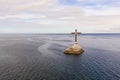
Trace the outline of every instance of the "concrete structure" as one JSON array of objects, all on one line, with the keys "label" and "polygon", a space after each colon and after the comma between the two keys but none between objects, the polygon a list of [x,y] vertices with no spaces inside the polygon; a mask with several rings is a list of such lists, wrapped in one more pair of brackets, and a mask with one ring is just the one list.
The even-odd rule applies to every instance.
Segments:
[{"label": "concrete structure", "polygon": [[81,54],[85,51],[78,45],[77,37],[78,39],[77,34],[81,34],[79,31],[78,33],[76,28],[74,33],[73,31],[72,34],[75,34],[75,41],[73,45],[74,46],[72,46],[68,48],[63,52],[66,54],[74,54],[72,55],[76,54],[74,55]]}]

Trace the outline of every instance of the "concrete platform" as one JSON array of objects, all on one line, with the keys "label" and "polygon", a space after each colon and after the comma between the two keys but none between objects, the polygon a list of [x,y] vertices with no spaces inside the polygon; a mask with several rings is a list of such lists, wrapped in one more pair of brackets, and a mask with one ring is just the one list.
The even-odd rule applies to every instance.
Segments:
[{"label": "concrete platform", "polygon": [[84,51],[76,42],[74,45],[68,48],[64,51],[65,54],[69,54],[78,55],[82,54]]}]

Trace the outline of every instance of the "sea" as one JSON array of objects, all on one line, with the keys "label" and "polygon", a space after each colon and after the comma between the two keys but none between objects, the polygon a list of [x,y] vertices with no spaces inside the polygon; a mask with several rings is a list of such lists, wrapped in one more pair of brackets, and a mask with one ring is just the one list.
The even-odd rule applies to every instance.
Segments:
[{"label": "sea", "polygon": [[83,54],[79,55],[68,55],[64,54],[64,50],[74,44],[74,35],[70,34],[0,34],[0,80],[120,80],[120,33],[86,33],[88,34],[84,34],[78,35],[78,41],[79,45],[83,48],[85,52]]}]

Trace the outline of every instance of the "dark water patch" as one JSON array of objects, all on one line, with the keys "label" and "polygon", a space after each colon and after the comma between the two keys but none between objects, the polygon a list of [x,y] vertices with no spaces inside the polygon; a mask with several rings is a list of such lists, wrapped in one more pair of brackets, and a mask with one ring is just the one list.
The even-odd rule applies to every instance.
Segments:
[{"label": "dark water patch", "polygon": [[66,47],[66,46],[55,43],[53,43],[48,49],[50,50],[54,53],[59,55],[63,55],[64,51]]},{"label": "dark water patch", "polygon": [[54,40],[52,41],[64,42],[72,42],[72,40]]},{"label": "dark water patch", "polygon": [[[9,39],[3,42],[0,41],[1,43],[1,45],[6,45],[4,46],[0,46],[0,80],[119,80],[120,78],[120,56],[119,52],[115,51],[104,50],[102,49],[96,48],[92,48],[84,47],[85,52],[81,55],[77,56],[71,55],[66,55],[62,52],[68,47],[68,45],[62,44],[59,43],[60,41],[57,43],[49,43],[50,40],[51,42],[51,34],[48,38],[48,35],[44,36],[45,37],[39,35],[35,36],[29,35],[29,38],[32,39],[32,41],[27,40],[28,38],[25,34],[24,38],[21,37],[23,36],[17,37],[21,39],[22,40],[9,40]],[[48,44],[48,46],[46,46],[42,52],[42,53],[37,50],[39,46],[40,47],[45,45]],[[52,57],[42,55],[42,54],[46,54],[47,51],[47,54],[52,55]],[[62,38],[67,35],[60,35],[59,38],[61,38],[62,40]],[[49,40],[48,41],[48,42],[46,41],[46,44],[44,40]],[[52,35],[53,37],[58,35]],[[15,39],[16,39],[16,37],[12,37]],[[58,40],[58,39],[53,38],[56,40]],[[50,53],[52,52],[53,54]]]},{"label": "dark water patch", "polygon": [[80,36],[90,36],[95,37],[99,38],[97,37],[108,38],[112,38],[110,37],[114,38],[112,37],[117,38],[115,37],[120,38],[120,33],[85,33]]},{"label": "dark water patch", "polygon": [[[102,74],[105,74],[103,75],[103,79],[111,79],[112,80],[112,79],[119,79],[120,78],[120,72],[119,71],[120,70],[119,67],[120,67],[120,65],[119,65],[119,60],[118,59],[119,57],[116,57],[116,54],[119,54],[117,52],[112,52],[107,50],[95,49],[93,48],[92,50],[90,47],[89,49],[86,49],[86,51],[85,54],[82,55],[89,55],[87,56],[87,59],[91,59],[87,61],[90,61],[89,63],[92,61],[94,63],[94,65],[90,65],[94,67],[95,70],[93,71],[98,70],[97,72],[102,73]],[[113,54],[113,53],[116,53],[116,54]],[[101,71],[101,72],[98,72]],[[89,51],[89,50],[91,50]],[[114,70],[113,69],[114,68]],[[120,56],[120,55],[119,55]],[[111,76],[112,76],[112,77]],[[113,77],[114,76],[114,77]]]},{"label": "dark water patch", "polygon": [[[85,52],[81,55],[77,56],[72,55],[74,56],[64,55],[65,54],[61,51],[63,51],[63,47],[62,45],[55,44],[54,46],[56,45],[56,47],[51,47],[53,46],[50,47],[54,49],[49,49],[51,50],[55,53],[60,55],[63,56],[64,67],[65,65],[68,69],[70,67],[71,69],[70,70],[71,72],[76,74],[78,76],[79,76],[76,80],[82,78],[81,80],[83,79],[84,80],[84,79],[95,80],[111,80],[115,79],[116,80],[120,78],[120,71],[119,73],[120,69],[119,60],[116,60],[120,58],[118,57],[116,57],[117,52],[113,52],[106,50],[97,49],[93,48],[85,48]],[[61,46],[62,48],[59,47]],[[81,76],[80,78],[80,74]],[[65,46],[64,47],[65,49]],[[116,54],[113,54],[114,53]],[[73,69],[73,72],[72,71]]]}]

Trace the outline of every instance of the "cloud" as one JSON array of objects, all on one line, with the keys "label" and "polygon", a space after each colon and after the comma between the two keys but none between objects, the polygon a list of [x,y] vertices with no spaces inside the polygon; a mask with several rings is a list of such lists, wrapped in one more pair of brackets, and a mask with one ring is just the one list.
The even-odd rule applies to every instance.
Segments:
[{"label": "cloud", "polygon": [[[77,3],[83,6],[89,6],[93,7],[92,6],[94,7],[97,6],[95,7],[100,6],[119,6],[120,2],[119,0],[77,0]],[[70,0],[68,0],[68,1],[69,1]]]},{"label": "cloud", "polygon": [[101,15],[100,16],[102,15],[104,16],[115,15],[120,15],[120,7],[114,8],[115,7],[110,8],[112,7],[108,7],[103,9],[100,9],[96,10],[98,9],[85,8],[85,11],[86,15],[90,16],[90,15],[94,16],[99,15],[97,16]]},{"label": "cloud", "polygon": [[5,1],[1,0],[0,1],[0,6],[1,6],[0,10],[2,10],[0,14],[2,15],[11,14],[21,13],[22,12],[23,13],[27,11],[33,11],[31,12],[37,11],[38,12],[42,10],[46,10],[50,8],[51,6],[52,8],[54,4],[54,8],[57,3],[57,0],[3,0]]},{"label": "cloud", "polygon": [[41,14],[41,15],[28,14],[17,14],[15,15],[10,15],[2,16],[0,17],[1,21],[3,19],[32,19],[37,18],[35,19],[40,18],[45,18],[46,16]]},{"label": "cloud", "polygon": [[118,5],[120,1],[116,0],[109,0],[109,3],[108,0],[105,1],[101,0],[63,0],[65,1],[61,0],[0,0],[0,12],[1,10],[0,17],[0,23],[1,27],[0,28],[0,32],[4,33],[7,32],[13,33],[18,32],[26,32],[24,33],[31,32],[45,32],[49,33],[50,32],[72,32],[70,31],[76,28],[77,28],[83,32],[119,32],[119,30],[113,30],[117,28],[120,27],[115,25],[120,25],[119,20],[120,22],[120,9],[119,5]]}]

